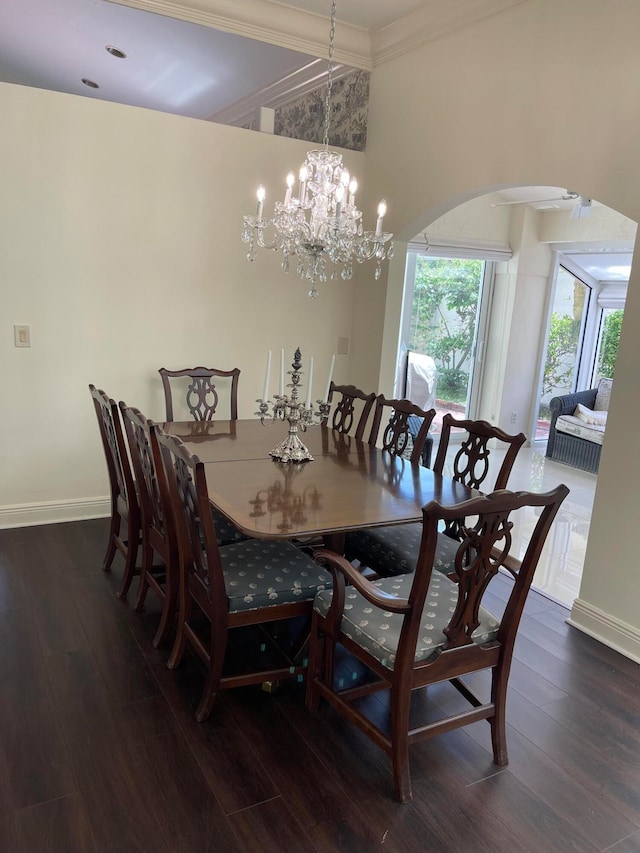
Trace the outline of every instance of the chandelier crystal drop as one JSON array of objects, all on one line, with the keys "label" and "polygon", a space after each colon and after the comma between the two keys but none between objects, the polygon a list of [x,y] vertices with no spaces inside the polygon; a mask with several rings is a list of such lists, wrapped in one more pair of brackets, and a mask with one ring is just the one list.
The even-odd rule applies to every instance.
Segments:
[{"label": "chandelier crystal drop", "polygon": [[309,297],[318,296],[317,283],[340,277],[344,280],[352,279],[354,262],[362,263],[373,258],[376,262],[375,279],[380,279],[382,262],[393,257],[392,233],[383,232],[383,221],[387,208],[384,199],[378,206],[375,232],[364,230],[361,213],[356,206],[355,199],[358,184],[345,167],[341,153],[328,150],[335,30],[336,0],[332,0],[327,89],[325,104],[323,149],[309,151],[298,175],[298,188],[293,171],[287,175],[284,200],[275,202],[273,217],[262,216],[266,193],[263,186],[258,187],[256,215],[244,217],[242,240],[249,243],[248,260],[254,261],[257,247],[283,252],[282,269],[289,273],[291,258],[295,259],[297,274],[310,283]]}]

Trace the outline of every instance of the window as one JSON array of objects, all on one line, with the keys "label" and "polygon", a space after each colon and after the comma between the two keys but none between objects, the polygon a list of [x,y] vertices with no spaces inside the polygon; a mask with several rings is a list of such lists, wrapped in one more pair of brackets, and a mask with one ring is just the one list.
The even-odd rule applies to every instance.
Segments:
[{"label": "window", "polygon": [[549,312],[549,324],[542,370],[541,386],[538,392],[535,428],[532,433],[536,440],[547,440],[550,418],[549,401],[555,396],[594,387],[602,377],[612,378],[615,369],[626,294],[626,283],[600,283],[571,263],[570,258],[558,255]]},{"label": "window", "polygon": [[445,258],[409,252],[405,288],[405,312],[402,340],[406,349],[432,357],[436,367],[436,417],[432,431],[437,432],[443,414],[449,411],[460,417],[472,417],[482,360],[482,345],[478,343],[484,339],[484,315],[482,308],[493,277],[493,264],[477,258]]}]

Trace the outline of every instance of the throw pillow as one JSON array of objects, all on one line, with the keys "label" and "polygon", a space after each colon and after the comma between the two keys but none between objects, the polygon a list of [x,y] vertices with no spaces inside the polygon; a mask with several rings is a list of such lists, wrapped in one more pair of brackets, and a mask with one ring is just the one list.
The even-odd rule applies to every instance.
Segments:
[{"label": "throw pillow", "polygon": [[605,426],[607,421],[607,417],[608,413],[605,411],[595,411],[588,408],[581,404],[578,404],[574,412],[574,416],[581,420],[585,423],[594,425]]}]

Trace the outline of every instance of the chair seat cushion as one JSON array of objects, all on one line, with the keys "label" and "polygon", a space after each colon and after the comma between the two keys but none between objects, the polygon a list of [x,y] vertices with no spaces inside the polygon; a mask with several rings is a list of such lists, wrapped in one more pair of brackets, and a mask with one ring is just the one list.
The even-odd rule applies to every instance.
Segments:
[{"label": "chair seat cushion", "polygon": [[561,415],[556,422],[556,431],[584,439],[596,444],[602,445],[605,432],[605,425],[588,424],[573,415]]},{"label": "chair seat cushion", "polygon": [[595,411],[590,409],[582,404],[578,404],[575,409],[573,415],[584,423],[601,426],[605,426],[607,421],[608,415],[608,411]]},{"label": "chair seat cushion", "polygon": [[212,508],[212,512],[216,533],[217,543],[221,546],[243,541],[249,538],[237,529],[223,514]]},{"label": "chair seat cushion", "polygon": [[[351,586],[346,589],[345,605],[341,626],[342,632],[367,651],[386,668],[393,671],[403,619],[402,615],[383,610],[371,604]],[[434,654],[447,640],[442,630],[448,625],[456,606],[459,587],[443,575],[437,573],[432,575],[422,615],[422,624],[416,644],[415,661],[422,661]],[[473,634],[474,641],[480,644],[492,641],[496,638],[500,622],[486,608],[480,607],[479,614],[480,624]],[[378,580],[372,585],[397,598],[408,598],[414,574]],[[318,591],[313,608],[322,616],[326,616],[331,602],[332,590]]]},{"label": "chair seat cushion", "polygon": [[230,613],[255,609],[314,599],[316,592],[321,589],[330,588],[332,582],[330,573],[318,565],[313,559],[289,542],[248,539],[242,542],[221,547],[220,552]]},{"label": "chair seat cushion", "polygon": [[[365,529],[347,533],[345,539],[345,556],[350,560],[358,559],[362,565],[367,566],[381,576],[401,575],[415,571],[422,534],[422,523],[407,524]],[[459,543],[444,534],[438,534],[434,566],[436,570],[446,575],[452,570],[455,556]]]}]

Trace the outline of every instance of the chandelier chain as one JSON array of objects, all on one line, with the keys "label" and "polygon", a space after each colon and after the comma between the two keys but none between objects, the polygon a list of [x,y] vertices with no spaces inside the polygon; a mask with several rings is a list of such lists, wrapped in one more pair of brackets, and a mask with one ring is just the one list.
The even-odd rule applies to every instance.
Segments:
[{"label": "chandelier chain", "polygon": [[329,132],[331,108],[331,97],[333,81],[333,60],[335,33],[336,9],[336,0],[332,0],[328,59],[327,80],[327,87],[325,103],[324,130],[323,145],[325,149],[328,149],[329,143]]}]

